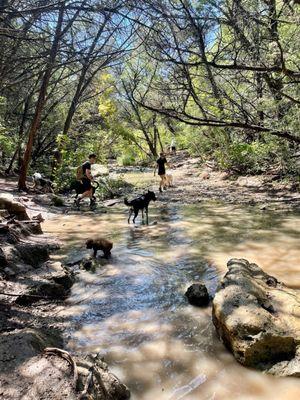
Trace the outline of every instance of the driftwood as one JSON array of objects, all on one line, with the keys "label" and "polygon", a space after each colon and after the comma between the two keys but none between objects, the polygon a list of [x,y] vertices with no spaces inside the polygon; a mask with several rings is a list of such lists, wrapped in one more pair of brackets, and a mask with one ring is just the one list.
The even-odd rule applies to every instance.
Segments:
[{"label": "driftwood", "polygon": [[90,371],[85,384],[84,387],[83,391],[80,394],[79,399],[81,400],[85,399],[88,394],[88,391],[93,378],[94,368],[93,366]]},{"label": "driftwood", "polygon": [[[73,371],[73,378],[75,390],[78,391],[78,382],[79,378],[77,365],[75,361],[72,357],[67,351],[57,348],[52,347],[48,347],[44,349],[44,353],[57,355],[67,360],[72,367]],[[94,365],[90,369],[90,371],[87,377],[84,387],[79,396],[79,399],[81,400],[85,399],[88,395],[88,391],[93,379],[94,374],[98,378],[98,382],[107,398],[110,398],[110,396],[106,389],[104,384],[100,373]]]},{"label": "driftwood", "polygon": [[100,386],[106,399],[110,399],[113,400],[110,393],[107,390],[103,382],[103,380],[100,372],[94,364],[90,369],[90,371],[86,380],[83,391],[80,394],[79,400],[84,400],[88,395],[88,391],[91,384],[94,376],[97,380],[97,382]]},{"label": "driftwood", "polygon": [[44,349],[44,353],[49,354],[54,354],[59,356],[67,360],[72,367],[73,371],[73,378],[75,389],[76,390],[77,390],[78,380],[78,369],[75,361],[70,354],[66,351],[58,348],[52,347],[48,347]]},{"label": "driftwood", "polygon": [[49,299],[53,300],[53,298],[48,296],[38,295],[22,294],[17,294],[2,292],[0,292],[0,295],[3,295],[12,297],[16,297],[25,296],[29,298],[36,298],[45,299]]}]

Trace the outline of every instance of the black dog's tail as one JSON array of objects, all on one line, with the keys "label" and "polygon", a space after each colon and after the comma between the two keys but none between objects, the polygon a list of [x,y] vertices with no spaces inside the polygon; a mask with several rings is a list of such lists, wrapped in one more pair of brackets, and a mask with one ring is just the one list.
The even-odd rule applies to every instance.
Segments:
[{"label": "black dog's tail", "polygon": [[127,206],[131,206],[131,202],[129,202],[127,198],[124,198],[124,204]]}]

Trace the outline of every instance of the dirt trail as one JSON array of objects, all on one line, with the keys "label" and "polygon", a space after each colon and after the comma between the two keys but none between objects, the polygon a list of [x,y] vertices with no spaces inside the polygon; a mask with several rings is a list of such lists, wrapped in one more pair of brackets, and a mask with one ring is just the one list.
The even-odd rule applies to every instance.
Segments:
[{"label": "dirt trail", "polygon": [[204,200],[221,200],[227,203],[233,203],[254,205],[258,204],[263,208],[287,208],[300,209],[300,194],[299,183],[293,183],[279,179],[279,175],[273,174],[265,175],[243,176],[238,177],[225,172],[216,171],[212,166],[207,165],[201,166],[201,162],[200,158],[194,157],[188,157],[187,152],[178,152],[177,156],[171,156],[167,157],[170,164],[170,169],[166,172],[172,174],[174,179],[174,187],[164,192],[160,197],[160,201],[177,202],[190,204],[200,202]]}]

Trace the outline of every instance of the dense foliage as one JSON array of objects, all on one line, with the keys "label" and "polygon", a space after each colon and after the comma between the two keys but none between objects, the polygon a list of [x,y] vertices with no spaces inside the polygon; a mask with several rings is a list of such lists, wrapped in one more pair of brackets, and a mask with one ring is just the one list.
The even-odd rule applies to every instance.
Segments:
[{"label": "dense foliage", "polygon": [[240,173],[260,173],[271,169],[279,170],[285,174],[299,174],[300,114],[299,108],[300,56],[300,7],[298,1],[260,0],[200,0],[148,0],[139,3],[119,0],[50,0],[44,1],[22,0],[4,0],[0,6],[0,147],[3,172],[17,171],[20,177],[19,188],[25,188],[27,174],[37,170],[55,179],[59,184],[72,174],[76,166],[91,152],[96,152],[102,162],[112,157],[124,165],[149,161],[168,148],[173,137],[176,137],[177,145],[207,160],[214,160],[220,168],[233,170]]}]

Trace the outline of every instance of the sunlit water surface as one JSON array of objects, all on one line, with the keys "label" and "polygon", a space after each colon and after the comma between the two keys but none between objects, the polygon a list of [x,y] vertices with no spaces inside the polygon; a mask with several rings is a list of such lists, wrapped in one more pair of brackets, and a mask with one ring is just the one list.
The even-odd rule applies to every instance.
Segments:
[{"label": "sunlit water surface", "polygon": [[225,399],[270,399],[295,400],[300,398],[300,380],[293,378],[275,378],[240,366],[218,340],[211,319],[211,307],[201,309],[188,305],[184,295],[186,289],[192,283],[200,281],[206,284],[211,294],[215,291],[218,280],[226,270],[226,262],[233,257],[241,257],[257,263],[269,273],[296,289],[300,284],[300,215],[289,213],[284,214],[210,203],[194,206],[167,206],[151,207],[149,227],[138,222],[136,226],[126,224],[126,209],[111,209],[108,214],[96,215],[88,214],[58,216],[45,223],[44,230],[58,236],[64,244],[57,258],[62,259],[85,252],[84,243],[87,237],[96,233],[113,240],[114,245],[112,258],[108,261],[99,258],[99,266],[94,273],[83,271],[73,287],[65,316],[71,321],[70,330],[65,337],[68,350],[99,353],[105,358],[114,373],[129,386],[134,400]]}]

